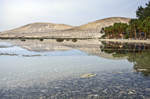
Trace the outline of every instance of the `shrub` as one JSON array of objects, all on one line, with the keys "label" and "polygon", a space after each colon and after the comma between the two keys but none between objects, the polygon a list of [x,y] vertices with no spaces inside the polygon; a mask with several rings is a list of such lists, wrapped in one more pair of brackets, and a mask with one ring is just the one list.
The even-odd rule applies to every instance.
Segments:
[{"label": "shrub", "polygon": [[72,39],[72,42],[77,42],[77,39],[73,38],[75,39]]},{"label": "shrub", "polygon": [[55,40],[58,42],[63,42],[64,40],[65,39],[59,38]]}]

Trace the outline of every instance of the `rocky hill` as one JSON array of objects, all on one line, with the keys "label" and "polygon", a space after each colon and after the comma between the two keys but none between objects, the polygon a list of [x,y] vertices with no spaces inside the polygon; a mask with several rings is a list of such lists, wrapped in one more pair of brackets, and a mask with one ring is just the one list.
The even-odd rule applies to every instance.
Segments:
[{"label": "rocky hill", "polygon": [[98,20],[94,22],[90,22],[90,23],[75,27],[63,24],[44,23],[34,23],[23,26],[18,28],[0,33],[0,37],[3,38],[19,38],[17,37],[26,38],[94,38],[101,37],[102,34],[100,32],[103,27],[109,26],[114,24],[115,23],[119,23],[119,22],[123,23],[127,23],[131,20],[129,18],[117,17],[112,17],[110,18],[109,18]]}]

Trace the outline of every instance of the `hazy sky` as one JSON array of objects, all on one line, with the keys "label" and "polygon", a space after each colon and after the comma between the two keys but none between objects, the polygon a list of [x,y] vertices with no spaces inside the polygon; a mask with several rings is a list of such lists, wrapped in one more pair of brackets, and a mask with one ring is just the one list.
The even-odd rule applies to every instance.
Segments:
[{"label": "hazy sky", "polygon": [[62,23],[72,25],[79,25],[83,24],[100,19],[108,17],[122,16],[123,17],[136,17],[136,16],[135,12],[139,5],[143,5],[150,0],[0,0],[0,31],[2,31],[18,27],[29,23],[38,22],[43,22]]}]

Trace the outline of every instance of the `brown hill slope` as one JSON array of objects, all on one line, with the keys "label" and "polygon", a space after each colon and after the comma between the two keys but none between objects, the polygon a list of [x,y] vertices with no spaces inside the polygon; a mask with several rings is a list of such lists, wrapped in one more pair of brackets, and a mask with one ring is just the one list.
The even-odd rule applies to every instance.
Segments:
[{"label": "brown hill slope", "polygon": [[72,26],[67,25],[63,24],[59,24],[47,23],[34,23],[30,24],[27,24],[27,25],[11,30],[3,32],[6,33],[36,33],[40,32],[41,33],[42,32],[47,33],[45,32],[50,32],[63,30],[72,28]]},{"label": "brown hill slope", "polygon": [[118,17],[113,17],[109,18],[98,20],[97,21],[88,23],[83,25],[71,28],[63,31],[64,34],[69,34],[70,32],[71,36],[75,37],[76,36],[88,38],[94,38],[101,37],[102,35],[100,32],[103,27],[106,27],[114,24],[115,23],[127,23],[131,20],[130,18]]},{"label": "brown hill slope", "polygon": [[12,38],[17,37],[23,37],[34,38],[32,37],[41,38],[45,38],[43,37],[50,38],[97,38],[102,36],[102,34],[100,32],[103,27],[109,26],[114,24],[115,23],[119,23],[119,22],[123,23],[127,23],[131,20],[129,18],[119,17],[113,17],[109,18],[98,20],[94,22],[91,22],[87,24],[75,27],[67,25],[61,24],[43,23],[35,23],[29,24],[19,28],[8,31],[7,31],[0,33],[0,37],[8,37]]},{"label": "brown hill slope", "polygon": [[130,18],[120,17],[109,17],[111,18],[107,18],[95,21],[96,22],[91,22],[87,24],[82,25],[78,27],[75,27],[82,30],[96,30],[100,31],[102,27],[106,27],[114,24],[115,23],[128,23],[130,20]]}]

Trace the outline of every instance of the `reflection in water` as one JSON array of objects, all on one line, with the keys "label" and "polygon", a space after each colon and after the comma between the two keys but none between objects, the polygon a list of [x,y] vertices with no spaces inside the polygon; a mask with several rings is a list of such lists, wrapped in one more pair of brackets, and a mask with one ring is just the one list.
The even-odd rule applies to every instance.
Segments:
[{"label": "reflection in water", "polygon": [[2,40],[0,44],[1,51],[0,52],[1,55],[13,55],[11,56],[17,55],[21,56],[20,55],[28,57],[39,56],[60,56],[65,55],[69,56],[80,55],[91,55],[103,57],[109,59],[128,59],[128,61],[134,63],[134,68],[137,72],[141,72],[145,74],[143,75],[148,75],[150,72],[150,66],[149,68],[150,60],[150,44],[138,43],[124,43],[106,42],[102,42],[102,43],[97,40],[87,40],[67,39],[63,39],[59,38],[61,39],[48,39],[42,40],[44,39],[36,40],[27,40],[24,42],[23,42],[19,40]]},{"label": "reflection in water", "polygon": [[149,98],[150,88],[150,77],[144,76],[136,72],[143,72],[144,75],[148,75],[150,70],[149,67],[150,54],[149,50],[150,48],[148,44],[134,44],[108,43],[102,43],[97,40],[92,40],[60,39],[42,39],[40,40],[27,40],[23,41],[19,40],[0,40],[0,98],[5,99],[69,99],[138,99]]},{"label": "reflection in water", "polygon": [[114,57],[127,57],[128,61],[133,62],[134,64],[134,69],[138,72],[142,72],[145,76],[150,75],[150,44],[135,44],[131,43],[131,44],[126,43],[122,43],[106,42],[108,43],[104,42],[103,41],[104,46],[101,46],[102,51],[105,51],[103,52],[113,54]]},{"label": "reflection in water", "polygon": [[[85,52],[90,55],[95,55],[99,56],[101,53],[101,51],[99,47],[102,44],[97,40],[84,40],[68,39],[64,39],[66,40],[62,39],[58,41],[54,39],[44,39],[42,42],[38,40],[27,40],[24,42],[23,42],[19,40],[3,40],[0,42],[8,42],[6,43],[11,44],[16,47],[20,47],[29,51],[38,52],[46,52],[61,51],[65,51],[77,49],[78,50]],[[61,42],[62,40],[64,41],[62,42]],[[2,54],[1,52],[0,54]],[[8,52],[9,54],[9,51]]]},{"label": "reflection in water", "polygon": [[79,41],[75,38],[71,38],[73,39],[68,38],[64,39],[63,38],[59,38],[55,40],[58,42],[69,41],[76,42]]}]

